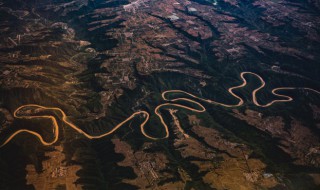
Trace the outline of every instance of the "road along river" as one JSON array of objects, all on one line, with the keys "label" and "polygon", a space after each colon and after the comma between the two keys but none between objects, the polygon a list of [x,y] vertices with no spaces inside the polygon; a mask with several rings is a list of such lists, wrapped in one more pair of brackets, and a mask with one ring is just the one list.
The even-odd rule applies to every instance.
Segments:
[{"label": "road along river", "polygon": [[[117,125],[111,130],[107,132],[97,136],[88,134],[80,128],[69,121],[67,116],[63,110],[59,108],[55,107],[47,107],[39,105],[33,104],[28,104],[21,106],[14,111],[14,118],[21,119],[32,119],[39,118],[50,119],[52,122],[54,139],[49,142],[45,141],[42,136],[38,133],[34,131],[26,129],[21,129],[16,131],[7,138],[0,146],[1,147],[5,146],[8,143],[17,135],[21,133],[28,133],[33,135],[37,137],[43,145],[51,145],[57,142],[59,137],[59,126],[57,121],[55,117],[46,115],[42,116],[31,116],[20,114],[21,110],[30,108],[33,109],[40,109],[49,110],[53,111],[58,112],[62,115],[61,120],[68,126],[72,128],[81,134],[90,139],[97,139],[102,138],[111,134],[115,132],[119,128],[137,116],[143,116],[144,120],[140,125],[140,129],[143,135],[148,138],[154,140],[163,139],[169,137],[169,132],[168,127],[163,118],[160,111],[161,108],[171,106],[169,107],[173,107],[180,108],[199,113],[206,111],[206,108],[200,103],[198,101],[204,102],[229,108],[234,107],[238,107],[244,104],[244,100],[233,92],[235,89],[239,89],[244,87],[247,85],[247,81],[244,76],[247,75],[252,75],[256,77],[260,80],[261,85],[257,88],[252,91],[252,100],[255,105],[261,107],[268,107],[278,102],[288,102],[293,101],[293,98],[289,96],[281,94],[277,91],[304,89],[320,95],[319,91],[310,88],[298,87],[284,87],[276,88],[272,90],[272,94],[283,99],[277,99],[263,105],[258,102],[256,95],[258,91],[265,87],[265,82],[262,77],[257,74],[250,72],[242,72],[240,75],[242,82],[240,85],[229,88],[228,91],[232,96],[239,100],[237,104],[226,104],[214,101],[215,100],[205,99],[184,91],[180,90],[173,90],[163,91],[162,96],[163,100],[168,101],[168,103],[161,104],[156,107],[154,111],[160,120],[162,125],[165,129],[166,133],[164,137],[153,137],[147,134],[145,130],[146,123],[147,123],[150,117],[149,113],[145,111],[138,111],[134,113],[126,119]],[[170,94],[184,94],[194,99],[184,98],[183,97],[179,98],[171,99],[166,96]],[[182,101],[186,103],[190,103],[194,104],[199,108],[194,108],[183,105],[176,103],[174,103],[178,101]]]}]

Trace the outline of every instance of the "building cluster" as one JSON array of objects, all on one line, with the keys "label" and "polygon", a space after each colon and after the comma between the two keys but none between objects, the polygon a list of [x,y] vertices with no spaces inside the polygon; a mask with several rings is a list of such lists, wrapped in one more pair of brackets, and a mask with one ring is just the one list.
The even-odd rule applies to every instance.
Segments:
[{"label": "building cluster", "polygon": [[124,10],[127,12],[129,12],[136,13],[136,9],[137,9],[141,6],[146,6],[146,4],[145,3],[149,0],[137,0],[135,1],[134,1],[131,3],[123,6]]},{"label": "building cluster", "polygon": [[53,169],[53,171],[51,173],[51,177],[54,178],[65,177],[67,174],[67,167],[60,166],[58,167]]},{"label": "building cluster", "polygon": [[[157,173],[155,172],[154,168],[156,168],[156,166],[155,162],[149,161],[145,161],[138,164],[139,168],[143,175],[145,175],[150,181],[152,186],[156,181],[158,181],[159,177]],[[151,176],[151,180],[150,178]]]}]

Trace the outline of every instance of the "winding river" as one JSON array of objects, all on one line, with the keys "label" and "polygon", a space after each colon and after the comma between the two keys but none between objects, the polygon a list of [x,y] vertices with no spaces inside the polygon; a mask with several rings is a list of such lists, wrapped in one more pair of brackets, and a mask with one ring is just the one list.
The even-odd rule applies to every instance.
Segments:
[{"label": "winding river", "polygon": [[[168,127],[163,118],[160,111],[161,108],[168,106],[185,109],[191,111],[199,113],[206,111],[206,108],[199,102],[203,102],[229,108],[242,106],[244,104],[244,100],[233,92],[235,89],[239,89],[244,87],[247,85],[247,81],[244,76],[247,75],[252,75],[256,77],[260,80],[261,85],[257,88],[252,91],[252,100],[255,105],[261,107],[268,107],[278,102],[288,102],[293,101],[292,97],[285,95],[279,93],[279,91],[290,90],[302,89],[310,91],[315,93],[320,94],[320,92],[316,90],[310,88],[298,87],[284,87],[276,88],[272,90],[272,94],[280,98],[263,105],[258,102],[256,94],[260,90],[265,87],[265,82],[262,77],[257,74],[250,72],[242,72],[240,75],[242,82],[240,85],[229,88],[228,91],[232,96],[239,100],[237,104],[228,104],[217,102],[213,100],[207,99],[202,98],[187,92],[180,90],[170,90],[162,92],[162,99],[169,102],[161,104],[156,107],[154,111],[160,120],[166,132],[164,137],[154,137],[147,134],[145,130],[146,123],[149,121],[150,116],[148,112],[144,111],[138,111],[134,113],[126,119],[117,125],[111,130],[103,134],[99,135],[91,135],[84,131],[80,128],[68,120],[68,117],[62,109],[55,107],[47,107],[39,105],[33,104],[29,104],[23,105],[17,108],[14,112],[14,118],[21,119],[30,119],[41,118],[50,119],[52,122],[54,139],[48,142],[44,140],[42,136],[38,133],[34,131],[26,129],[21,129],[16,131],[11,135],[2,143],[0,147],[2,147],[9,143],[15,136],[21,133],[28,133],[33,135],[37,137],[43,145],[51,145],[57,142],[59,137],[59,126],[57,121],[55,117],[47,115],[41,116],[30,116],[18,113],[23,109],[29,108],[49,110],[58,112],[62,114],[61,120],[68,126],[72,128],[81,134],[90,139],[97,139],[102,138],[111,134],[128,122],[137,116],[143,116],[144,120],[140,125],[141,132],[145,137],[154,140],[163,139],[169,137],[169,132]],[[172,99],[168,98],[168,94],[183,94],[188,96],[196,100],[194,100],[187,98],[178,98]],[[174,103],[178,101],[182,101],[188,103],[196,104],[198,108],[194,108],[183,105],[176,103]]]}]

